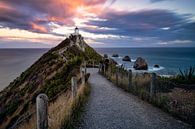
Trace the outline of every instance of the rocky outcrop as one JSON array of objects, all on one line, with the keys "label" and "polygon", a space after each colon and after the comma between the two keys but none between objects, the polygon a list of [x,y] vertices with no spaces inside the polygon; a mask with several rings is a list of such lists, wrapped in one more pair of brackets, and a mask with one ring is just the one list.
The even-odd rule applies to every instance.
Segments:
[{"label": "rocky outcrop", "polygon": [[159,68],[160,66],[156,64],[155,63],[154,68]]},{"label": "rocky outcrop", "polygon": [[106,54],[104,54],[104,58],[108,58],[108,55]]},{"label": "rocky outcrop", "polygon": [[117,54],[113,54],[112,57],[119,57],[119,55]]},{"label": "rocky outcrop", "polygon": [[148,69],[148,65],[146,61],[146,60],[141,57],[138,57],[135,62],[133,67],[135,68],[133,69],[140,70],[147,70]]},{"label": "rocky outcrop", "polygon": [[[88,62],[95,62],[96,65],[103,58],[92,48],[86,44],[81,35],[77,36],[71,36],[63,41],[57,46],[53,48],[46,53],[29,68],[25,71],[17,78],[12,82],[10,84],[7,88],[0,92],[0,129],[9,128],[13,126],[13,125],[19,118],[27,113],[31,113],[34,109],[30,108],[35,106],[35,102],[36,96],[40,93],[46,93],[50,100],[54,100],[61,92],[68,92],[68,89],[70,89],[70,80],[73,75],[79,75],[79,69],[83,59]],[[80,48],[85,47],[85,51]]]},{"label": "rocky outcrop", "polygon": [[127,61],[131,62],[131,58],[128,56],[124,56],[126,57],[122,57],[124,58],[121,60],[126,61]]}]

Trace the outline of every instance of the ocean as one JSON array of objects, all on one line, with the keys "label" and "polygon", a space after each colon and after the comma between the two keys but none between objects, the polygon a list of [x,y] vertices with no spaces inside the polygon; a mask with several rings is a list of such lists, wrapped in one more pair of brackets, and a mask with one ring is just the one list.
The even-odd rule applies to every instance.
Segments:
[{"label": "ocean", "polygon": [[[108,54],[111,58],[112,54],[119,54],[120,57],[115,59],[118,63],[123,64],[124,64],[126,68],[132,68],[133,64],[133,62],[130,63],[122,61],[122,57],[126,56],[127,54],[133,60],[131,61],[135,61],[137,57],[143,57],[147,62],[149,66],[149,71],[154,71],[160,74],[165,75],[174,75],[178,73],[179,72],[179,68],[184,69],[188,68],[191,66],[195,66],[195,48],[94,48],[101,54]],[[46,52],[50,49],[0,49],[0,91],[6,87],[11,82],[30,66]],[[160,65],[160,68],[154,68],[152,67],[156,64]]]},{"label": "ocean", "polygon": [[[114,54],[118,54],[119,56],[119,58],[112,58],[120,64],[122,64],[128,69],[133,69],[133,64],[137,57],[141,57],[145,59],[147,62],[149,67],[148,72],[155,72],[158,74],[167,76],[171,75],[175,75],[179,73],[179,69],[184,70],[187,68],[191,67],[189,66],[194,66],[195,68],[195,48],[96,48],[97,51],[103,55],[106,54],[110,57]],[[132,61],[131,63],[122,61],[122,58],[126,55],[130,57]],[[156,68],[152,67],[156,64],[160,66],[160,68]]]},{"label": "ocean", "polygon": [[49,50],[47,49],[0,49],[0,91],[5,88],[5,87],[9,85],[10,81],[11,82],[23,72],[34,63],[37,59],[41,57],[41,55],[47,51]]}]

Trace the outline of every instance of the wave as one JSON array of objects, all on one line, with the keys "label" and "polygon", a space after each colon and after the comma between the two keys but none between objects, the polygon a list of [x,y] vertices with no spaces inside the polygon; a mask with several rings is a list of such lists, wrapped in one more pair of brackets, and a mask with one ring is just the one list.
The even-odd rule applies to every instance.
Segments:
[{"label": "wave", "polygon": [[131,62],[135,62],[137,60],[135,59],[131,59]]},{"label": "wave", "polygon": [[170,78],[170,77],[174,77],[174,75],[158,75],[161,77]]},{"label": "wave", "polygon": [[159,68],[153,67],[149,67],[148,71],[151,72],[159,71],[165,69],[164,67],[160,66]]}]

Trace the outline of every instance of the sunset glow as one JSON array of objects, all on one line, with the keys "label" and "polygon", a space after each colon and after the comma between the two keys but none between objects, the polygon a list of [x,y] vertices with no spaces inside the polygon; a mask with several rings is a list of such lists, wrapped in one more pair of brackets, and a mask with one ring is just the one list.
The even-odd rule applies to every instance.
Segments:
[{"label": "sunset glow", "polygon": [[[82,35],[87,39],[92,46],[99,47],[103,47],[102,43],[107,47],[118,47],[116,46],[124,47],[119,43],[127,44],[124,46],[133,47],[152,46],[156,47],[167,46],[190,47],[195,46],[195,28],[195,11],[192,5],[195,5],[195,1],[191,0],[187,2],[184,0],[174,0],[170,1],[166,0],[145,0],[137,2],[132,0],[76,0],[72,1],[68,0],[13,0],[0,0],[0,37],[2,40],[0,43],[1,48],[1,43],[6,44],[7,41],[12,42],[19,39],[27,43],[36,41],[41,41],[46,44],[45,41],[53,41],[53,46],[57,45],[59,41],[65,38],[64,36],[72,33],[75,26],[78,26]],[[46,40],[41,40],[43,35]],[[141,40],[133,40],[138,37]],[[172,41],[180,41],[184,43],[175,42]],[[139,43],[139,46],[135,45]]]}]

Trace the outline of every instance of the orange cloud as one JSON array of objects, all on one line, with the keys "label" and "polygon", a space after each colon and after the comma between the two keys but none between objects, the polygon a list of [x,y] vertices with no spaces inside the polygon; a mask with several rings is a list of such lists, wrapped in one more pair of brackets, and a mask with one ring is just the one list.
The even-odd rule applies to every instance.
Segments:
[{"label": "orange cloud", "polygon": [[33,30],[45,33],[47,32],[47,29],[44,27],[36,24],[32,22],[29,24],[31,25]]},{"label": "orange cloud", "polygon": [[3,2],[0,1],[0,10],[13,10],[13,8],[7,4]]},{"label": "orange cloud", "polygon": [[[68,19],[76,17],[82,17],[87,13],[99,14],[101,11],[103,6],[102,5],[107,1],[105,0],[72,0],[74,1],[68,0],[53,0],[51,5],[56,8],[57,14],[58,15],[52,15],[52,19],[54,20],[54,16],[56,21],[56,17],[58,17],[57,21],[59,20],[59,16],[60,17],[64,19]],[[84,10],[85,12],[84,14],[80,9]],[[51,10],[52,12],[54,11],[52,10]],[[62,21],[61,18],[60,20]]]}]

